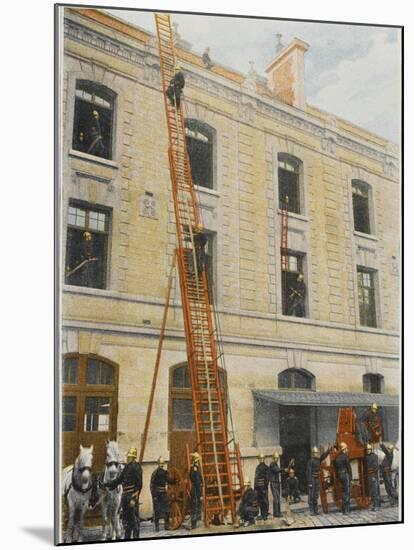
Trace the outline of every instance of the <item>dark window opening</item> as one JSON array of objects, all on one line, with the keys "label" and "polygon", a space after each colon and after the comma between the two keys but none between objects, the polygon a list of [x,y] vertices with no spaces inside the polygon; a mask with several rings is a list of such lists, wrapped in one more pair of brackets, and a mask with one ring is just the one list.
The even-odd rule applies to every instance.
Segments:
[{"label": "dark window opening", "polygon": [[173,430],[179,430],[192,431],[194,427],[193,404],[191,399],[173,399]]},{"label": "dark window opening", "polygon": [[358,267],[357,269],[358,291],[360,324],[364,326],[373,327],[377,326],[375,294],[375,272],[364,268]]},{"label": "dark window opening", "polygon": [[354,225],[354,229],[359,232],[369,234],[371,233],[370,220],[369,190],[368,184],[354,180],[352,183],[352,195],[353,205]]},{"label": "dark window opening", "polygon": [[278,389],[292,389],[301,390],[299,389],[314,390],[315,388],[315,376],[303,369],[290,368],[283,371],[278,375]]},{"label": "dark window opening", "polygon": [[84,432],[108,432],[110,429],[110,413],[111,401],[109,397],[86,397],[85,404],[84,427]]},{"label": "dark window opening", "polygon": [[78,380],[78,358],[65,358],[63,361],[63,384],[77,384]]},{"label": "dark window opening", "polygon": [[74,432],[76,429],[76,396],[64,396],[62,406],[62,432]]},{"label": "dark window opening", "polygon": [[106,273],[110,216],[110,211],[76,202],[71,202],[69,206],[67,236],[65,282],[67,284],[102,289],[106,288]]},{"label": "dark window opening", "polygon": [[363,391],[370,393],[384,393],[384,377],[379,374],[368,373],[368,374],[363,375]]},{"label": "dark window opening", "polygon": [[173,388],[191,388],[191,383],[189,370],[187,366],[177,367],[173,372]]},{"label": "dark window opening", "polygon": [[212,189],[213,187],[213,132],[206,127],[206,125],[196,121],[186,120],[185,125],[187,147],[191,168],[192,178],[195,185]]},{"label": "dark window opening", "polygon": [[76,150],[107,159],[112,159],[113,121],[114,99],[114,94],[104,87],[100,85],[87,81],[77,81],[75,96],[75,106],[73,136],[72,148]]},{"label": "dark window opening", "polygon": [[87,384],[92,384],[113,385],[113,367],[110,365],[96,359],[88,359],[87,368]]},{"label": "dark window opening", "polygon": [[294,254],[289,252],[288,255],[287,270],[282,270],[282,310],[284,315],[299,317],[306,317],[306,287],[304,279],[303,264],[303,255],[299,254]]},{"label": "dark window opening", "polygon": [[278,174],[279,196],[279,209],[285,209],[287,204],[287,210],[290,212],[300,214],[300,164],[297,160],[284,154],[278,154]]}]

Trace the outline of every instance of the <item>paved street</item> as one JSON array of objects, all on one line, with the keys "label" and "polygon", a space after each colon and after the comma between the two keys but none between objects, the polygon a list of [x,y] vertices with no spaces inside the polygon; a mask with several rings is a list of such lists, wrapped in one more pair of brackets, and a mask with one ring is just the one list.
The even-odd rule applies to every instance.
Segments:
[{"label": "paved street", "polygon": [[[384,523],[395,522],[399,520],[399,509],[390,507],[385,501],[380,511],[374,512],[352,508],[350,516],[345,516],[332,505],[328,514],[321,513],[317,516],[311,516],[305,502],[291,506],[291,516],[293,523],[289,526],[286,521],[286,510],[282,510],[285,517],[275,519],[271,517],[265,522],[259,520],[255,526],[243,527],[221,526],[212,526],[207,529],[203,525],[192,531],[189,528],[189,517],[180,529],[166,532],[161,529],[160,533],[155,533],[152,521],[141,521],[141,539],[146,538],[195,535],[216,534],[234,532],[245,532],[303,528],[327,527],[349,525]],[[100,540],[100,528],[85,528],[84,541]]]}]

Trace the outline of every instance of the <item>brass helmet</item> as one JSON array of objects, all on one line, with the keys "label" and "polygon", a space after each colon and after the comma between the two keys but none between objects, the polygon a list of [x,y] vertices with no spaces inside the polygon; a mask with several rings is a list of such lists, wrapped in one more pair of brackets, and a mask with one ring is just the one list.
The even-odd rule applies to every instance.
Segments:
[{"label": "brass helmet", "polygon": [[273,455],[273,457],[275,461],[279,460],[280,456],[278,452],[276,450]]},{"label": "brass helmet", "polygon": [[263,452],[260,452],[258,456],[259,457],[257,457],[260,462],[264,462],[265,458],[265,456]]},{"label": "brass helmet", "polygon": [[347,450],[348,448],[347,444],[345,442],[341,442],[339,445],[339,449],[342,451]]},{"label": "brass helmet", "polygon": [[86,240],[90,240],[92,239],[92,235],[89,231],[85,231],[83,234],[83,239]]},{"label": "brass helmet", "polygon": [[127,458],[137,458],[137,449],[132,447],[132,448],[129,449],[127,454]]},{"label": "brass helmet", "polygon": [[314,457],[318,457],[319,455],[319,451],[318,447],[314,446],[312,449],[312,456]]},{"label": "brass helmet", "polygon": [[176,63],[175,67],[174,68],[175,72],[177,72],[181,71],[181,65],[180,67],[179,63]]},{"label": "brass helmet", "polygon": [[203,224],[199,223],[198,223],[195,228],[195,233],[197,233],[198,234],[203,232],[204,228]]},{"label": "brass helmet", "polygon": [[244,485],[245,487],[249,487],[251,486],[251,482],[249,478],[245,478],[244,481]]},{"label": "brass helmet", "polygon": [[371,411],[376,412],[378,410],[378,406],[375,402],[373,404],[372,402],[370,409],[371,407]]},{"label": "brass helmet", "polygon": [[395,448],[396,447],[392,444],[389,444],[388,446],[388,450],[391,452],[393,452]]},{"label": "brass helmet", "polygon": [[289,468],[288,470],[288,474],[291,478],[292,477],[295,475],[295,470],[293,468]]},{"label": "brass helmet", "polygon": [[299,273],[297,277],[297,280],[301,280],[300,281],[304,280],[304,276],[303,273]]},{"label": "brass helmet", "polygon": [[92,112],[94,118],[99,118],[99,112],[95,110]]},{"label": "brass helmet", "polygon": [[201,459],[201,457],[198,452],[192,452],[191,455],[192,463],[199,463]]},{"label": "brass helmet", "polygon": [[366,450],[369,455],[372,452],[373,448],[371,444],[369,443],[367,443],[366,446]]},{"label": "brass helmet", "polygon": [[158,459],[158,464],[159,466],[163,466],[165,463],[165,462],[162,456],[161,455]]}]

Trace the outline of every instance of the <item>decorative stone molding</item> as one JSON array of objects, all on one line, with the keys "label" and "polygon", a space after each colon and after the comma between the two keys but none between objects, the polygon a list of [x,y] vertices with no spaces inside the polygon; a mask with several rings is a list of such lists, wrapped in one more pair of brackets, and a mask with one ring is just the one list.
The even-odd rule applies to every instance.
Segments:
[{"label": "decorative stone molding", "polygon": [[154,219],[158,219],[159,215],[159,201],[151,195],[146,193],[140,197],[139,202],[139,208],[140,216],[149,218]]}]

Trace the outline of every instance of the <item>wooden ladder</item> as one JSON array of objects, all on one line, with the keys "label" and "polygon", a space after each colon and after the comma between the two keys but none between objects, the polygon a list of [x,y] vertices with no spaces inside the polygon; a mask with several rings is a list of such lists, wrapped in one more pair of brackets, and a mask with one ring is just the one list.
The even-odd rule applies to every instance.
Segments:
[{"label": "wooden ladder", "polygon": [[196,249],[194,243],[194,229],[199,222],[199,217],[186,142],[182,97],[179,109],[172,105],[166,95],[166,90],[175,73],[176,61],[174,38],[169,14],[155,14],[163,93],[169,140],[169,161],[177,234],[177,258],[185,329],[188,363],[191,381],[197,450],[200,454],[203,479],[204,505],[204,520],[206,526],[217,519],[223,523],[230,520],[236,522],[235,498],[240,494],[243,480],[239,448],[228,434],[226,413],[218,370],[218,358],[212,314],[205,272],[198,274]]}]

